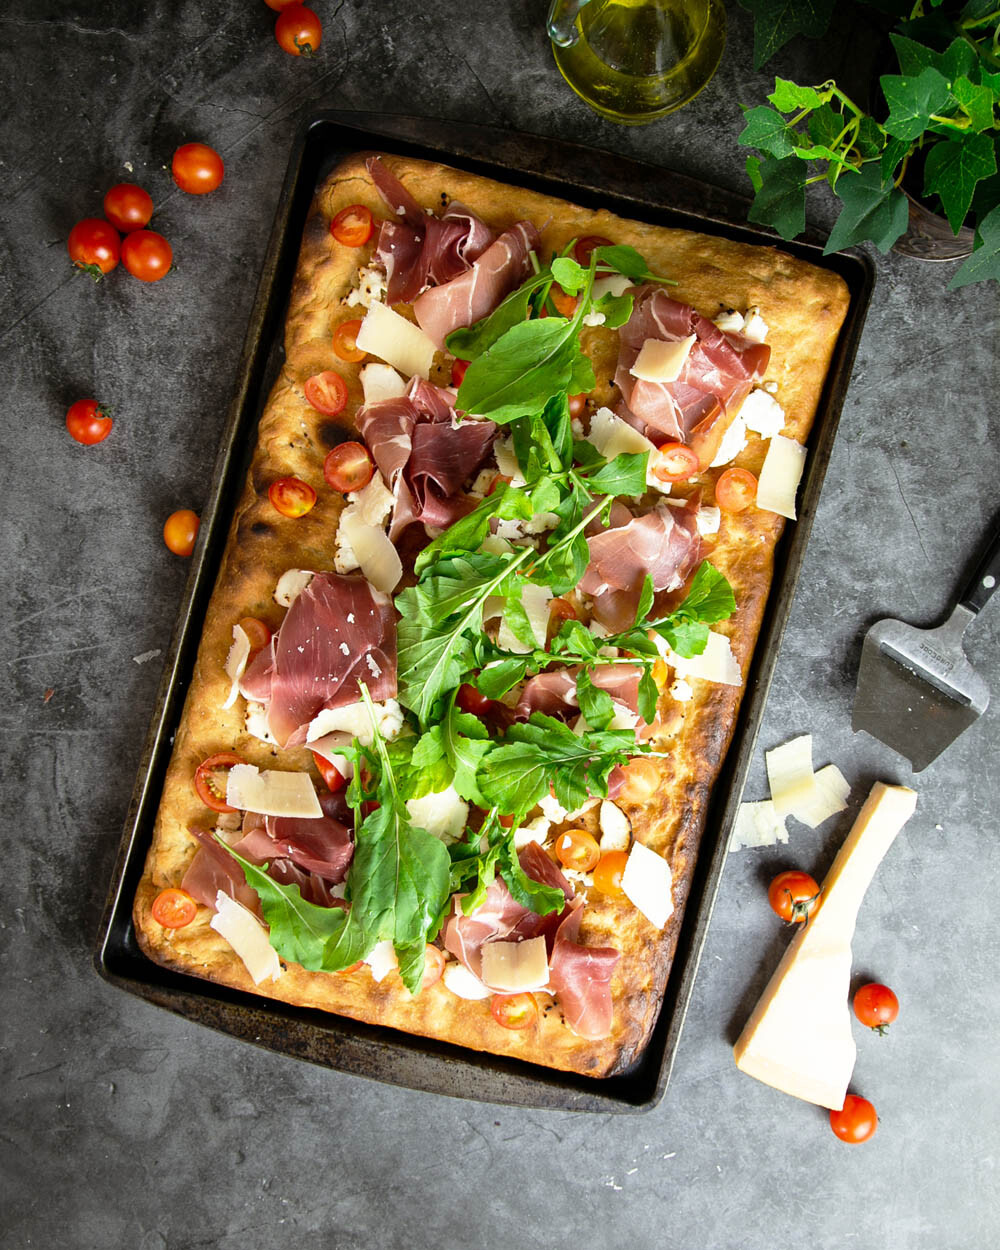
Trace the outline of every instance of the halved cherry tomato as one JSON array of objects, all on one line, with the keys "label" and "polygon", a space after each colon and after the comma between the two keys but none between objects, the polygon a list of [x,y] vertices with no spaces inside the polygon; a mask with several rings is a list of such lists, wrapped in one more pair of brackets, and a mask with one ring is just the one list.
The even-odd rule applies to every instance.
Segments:
[{"label": "halved cherry tomato", "polygon": [[454,387],[460,387],[464,378],[466,372],[471,362],[457,358],[452,364],[451,373],[451,382]]},{"label": "halved cherry tomato", "polygon": [[320,20],[315,12],[303,5],[297,4],[282,10],[275,24],[275,37],[282,49],[292,55],[311,58],[319,47],[321,42],[322,28]]},{"label": "halved cherry tomato", "polygon": [[126,268],[132,275],[145,282],[152,283],[160,280],[168,274],[172,265],[173,254],[171,245],[164,237],[156,232],[145,229],[140,229],[127,234],[121,245],[121,257]]},{"label": "halved cherry tomato", "polygon": [[859,988],[853,999],[854,1013],[860,1022],[881,1035],[885,1033],[889,1026],[898,1017],[899,1001],[894,992],[887,986],[877,983],[868,983]]},{"label": "halved cherry tomato", "polygon": [[66,416],[66,427],[73,440],[85,445],[94,445],[104,440],[110,434],[113,422],[108,410],[92,399],[83,399],[75,402],[68,410]]},{"label": "halved cherry tomato", "polygon": [[502,814],[497,817],[499,825],[506,829],[512,828],[515,819],[513,814]]},{"label": "halved cherry tomato", "polygon": [[831,1129],[839,1139],[850,1144],[859,1144],[873,1137],[878,1125],[878,1118],[873,1103],[857,1095],[848,1094],[840,1111],[830,1110],[829,1115]]},{"label": "halved cherry tomato", "polygon": [[537,1023],[538,1015],[537,1002],[531,993],[524,992],[510,995],[495,994],[491,1001],[491,1012],[497,1023],[506,1028],[514,1030],[522,1030],[533,1026]]},{"label": "halved cherry tomato", "polygon": [[309,377],[304,385],[304,396],[314,409],[327,416],[336,416],[344,409],[348,400],[348,388],[342,377],[334,371],[326,371]]},{"label": "halved cherry tomato", "polygon": [[153,919],[165,928],[176,929],[184,927],[193,921],[197,913],[197,903],[190,894],[178,888],[169,888],[162,891],[152,903],[151,912]]},{"label": "halved cherry tomato", "polygon": [[360,318],[341,323],[334,332],[332,344],[335,352],[343,360],[356,363],[365,359],[367,354],[364,350],[358,348],[356,339],[362,324]]},{"label": "halved cherry tomato", "polygon": [[194,548],[200,524],[199,516],[189,508],[173,512],[166,520],[163,527],[163,538],[166,545],[173,554],[184,557],[190,556]]},{"label": "halved cherry tomato", "polygon": [[699,461],[697,453],[685,444],[677,442],[667,442],[659,448],[652,467],[654,475],[661,481],[673,483],[687,480],[698,471]]},{"label": "halved cherry tomato", "polygon": [[563,317],[570,318],[575,314],[578,303],[578,297],[565,292],[557,285],[553,285],[550,291],[550,298],[558,313]]},{"label": "halved cherry tomato", "polygon": [[508,485],[512,482],[512,477],[498,473],[493,479],[486,493],[488,497],[495,492],[501,483]]},{"label": "halved cherry tomato", "polygon": [[255,617],[246,617],[237,622],[247,635],[252,651],[259,651],[269,643],[273,632],[266,623]]},{"label": "halved cherry tomato", "polygon": [[620,801],[635,804],[645,803],[656,790],[660,783],[660,774],[654,762],[642,755],[632,758],[623,769],[625,780],[617,796]]},{"label": "halved cherry tomato", "polygon": [[758,485],[757,478],[748,470],[735,466],[727,469],[722,473],[716,483],[715,490],[716,502],[721,509],[735,513],[741,512],[755,502]]},{"label": "halved cherry tomato", "polygon": [[482,694],[472,684],[464,683],[459,687],[456,697],[456,704],[461,710],[476,716],[482,716],[491,706],[493,701]]},{"label": "halved cherry tomato", "polygon": [[365,205],[355,204],[342,209],[333,219],[330,226],[330,232],[336,240],[344,246],[359,247],[367,243],[374,232],[374,221],[372,213]]},{"label": "halved cherry tomato", "polygon": [[435,945],[428,943],[425,948],[425,966],[423,978],[421,984],[421,989],[426,990],[440,979],[443,973],[446,961],[444,952]]},{"label": "halved cherry tomato", "polygon": [[75,267],[87,273],[97,281],[118,265],[121,255],[121,241],[118,233],[111,224],[99,218],[88,218],[75,223],[66,242],[70,258]]},{"label": "halved cherry tomato", "polygon": [[316,751],[311,751],[314,761],[322,779],[327,788],[331,793],[335,793],[341,789],[346,782],[346,777],[335,766]]},{"label": "halved cherry tomato", "polygon": [[570,601],[561,597],[554,597],[549,604],[549,617],[547,629],[547,645],[558,633],[564,622],[568,620],[578,620],[579,616],[576,609]]},{"label": "halved cherry tomato", "polygon": [[325,480],[333,490],[345,493],[362,489],[372,480],[374,473],[374,465],[371,455],[363,444],[353,441],[338,444],[324,458],[323,471]]},{"label": "halved cherry tomato", "polygon": [[232,767],[246,762],[238,755],[231,752],[222,752],[209,757],[202,762],[196,770],[193,781],[195,791],[201,801],[214,811],[222,813],[231,813],[239,810],[226,802],[226,776]]},{"label": "halved cherry tomato", "polygon": [[189,194],[206,194],[216,189],[222,182],[224,175],[224,164],[220,155],[208,145],[198,142],[184,144],[176,150],[173,156],[171,170],[174,181],[180,189]]},{"label": "halved cherry tomato", "polygon": [[586,410],[587,397],[586,393],[568,396],[568,404],[570,417],[574,419],[580,418]]},{"label": "halved cherry tomato", "polygon": [[307,483],[293,476],[278,479],[270,485],[268,492],[270,501],[276,510],[283,516],[294,519],[300,518],[309,512],[316,502],[317,496],[315,490]]},{"label": "halved cherry tomato", "polygon": [[611,246],[611,240],[601,236],[585,236],[577,241],[574,247],[574,256],[578,263],[585,267],[589,266],[592,252],[599,246]]},{"label": "halved cherry tomato", "polygon": [[628,851],[609,851],[602,854],[600,859],[593,871],[593,879],[595,888],[600,892],[611,897],[616,897],[623,894],[622,879],[628,859]]},{"label": "halved cherry tomato", "polygon": [[587,830],[576,828],[567,831],[557,836],[554,848],[558,859],[565,867],[582,872],[588,872],[598,864],[601,855],[599,846],[595,838]]},{"label": "halved cherry tomato", "polygon": [[122,183],[114,186],[106,193],[103,203],[104,214],[110,224],[123,233],[127,233],[145,227],[152,217],[154,207],[152,199],[144,189],[134,184]]},{"label": "halved cherry tomato", "polygon": [[816,911],[820,901],[820,889],[818,883],[809,874],[795,870],[781,873],[773,879],[768,890],[768,900],[773,910],[787,923],[804,923]]}]

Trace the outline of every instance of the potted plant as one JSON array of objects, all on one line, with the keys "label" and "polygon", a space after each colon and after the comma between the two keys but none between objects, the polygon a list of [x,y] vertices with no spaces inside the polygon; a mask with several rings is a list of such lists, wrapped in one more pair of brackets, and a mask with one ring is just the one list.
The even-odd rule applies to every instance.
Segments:
[{"label": "potted plant", "polygon": [[[755,193],[749,220],[774,227],[783,238],[792,239],[804,229],[806,187],[824,180],[843,203],[825,249],[828,253],[867,240],[884,252],[898,242],[911,221],[907,191],[944,215],[955,237],[967,229],[974,249],[949,283],[952,288],[1000,275],[1000,0],[970,0],[958,5],[942,0],[918,0],[897,23],[889,39],[900,71],[878,79],[886,107],[877,118],[857,105],[832,81],[808,87],[777,77],[768,105],[744,108],[746,124],[739,141],[757,151],[746,162]],[[758,59],[762,49],[762,16],[777,10],[756,0]],[[764,59],[794,32],[785,22],[779,43],[763,41]],[[816,13],[814,0],[786,0],[782,13],[797,7]]]}]

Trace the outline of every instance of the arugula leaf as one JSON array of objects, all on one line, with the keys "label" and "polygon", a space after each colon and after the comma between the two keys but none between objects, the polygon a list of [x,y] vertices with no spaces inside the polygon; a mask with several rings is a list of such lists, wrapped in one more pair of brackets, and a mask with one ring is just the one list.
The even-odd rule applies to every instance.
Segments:
[{"label": "arugula leaf", "polygon": [[613,244],[596,247],[594,254],[602,267],[608,267],[629,278],[635,283],[653,281],[669,285],[677,285],[674,280],[662,277],[651,272],[646,261],[638,251],[629,245]]},{"label": "arugula leaf", "polygon": [[498,847],[498,864],[501,875],[515,901],[522,906],[542,915],[563,910],[566,905],[566,897],[561,888],[547,885],[527,875],[522,868],[513,843],[513,827]]},{"label": "arugula leaf", "polygon": [[795,35],[802,34],[815,38],[824,35],[828,29],[835,6],[835,0],[740,0],[741,6],[754,15],[754,69],[758,70]]},{"label": "arugula leaf", "polygon": [[585,284],[587,276],[587,270],[572,258],[563,256],[553,259],[551,266],[552,277],[568,295],[577,295]]},{"label": "arugula leaf", "polygon": [[906,230],[908,223],[908,208],[905,196],[890,182],[883,182],[879,167],[871,163],[855,173],[845,176],[838,182],[837,193],[845,204],[824,248],[825,256],[864,240],[871,240],[880,251],[887,252],[892,245]]},{"label": "arugula leaf", "polygon": [[614,703],[609,693],[594,686],[588,670],[582,667],[576,677],[576,691],[579,708],[589,727],[595,730],[606,730],[615,715]]},{"label": "arugula leaf", "polygon": [[489,530],[490,520],[495,517],[499,519],[530,519],[538,509],[534,500],[523,491],[501,481],[492,494],[483,499],[473,511],[458,519],[418,554],[415,563],[415,572],[419,576],[432,565],[457,554],[478,551]]},{"label": "arugula leaf", "polygon": [[938,194],[953,232],[957,234],[963,223],[972,201],[976,183],[998,171],[993,139],[984,134],[967,134],[960,140],[947,140],[936,143],[928,149],[924,179],[924,192]]},{"label": "arugula leaf", "polygon": [[451,781],[452,773],[445,758],[440,726],[435,726],[420,736],[409,735],[401,736],[388,743],[386,748],[397,783],[405,798],[417,798],[444,790]]},{"label": "arugula leaf", "polygon": [[476,776],[482,761],[493,747],[488,731],[478,717],[456,709],[453,696],[445,719],[441,727],[442,742],[447,760],[453,771],[452,784],[462,798],[481,807],[488,806],[478,787]]},{"label": "arugula leaf", "polygon": [[552,648],[555,653],[563,653],[587,660],[591,660],[597,657],[601,645],[585,626],[579,621],[570,619],[564,622],[552,642]]},{"label": "arugula leaf", "polygon": [[640,716],[648,723],[652,723],[655,719],[659,692],[650,667],[646,666],[643,670],[638,687],[638,708]]},{"label": "arugula leaf", "polygon": [[609,291],[593,303],[593,309],[605,316],[604,326],[609,329],[618,329],[629,320],[632,314],[634,303],[634,296],[628,293],[616,295]]},{"label": "arugula leaf", "polygon": [[[644,578],[634,620],[634,626],[638,627],[647,617],[653,605],[655,590],[652,577],[647,573]],[[700,571],[700,567],[695,579],[696,582]],[[691,597],[689,593],[685,601]],[[692,590],[694,585],[693,581]]]},{"label": "arugula leaf", "polygon": [[729,618],[736,609],[736,602],[730,582],[706,559],[699,565],[687,594],[672,616],[712,623]]},{"label": "arugula leaf", "polygon": [[948,107],[950,96],[948,80],[936,69],[927,66],[918,76],[887,75],[880,78],[880,85],[891,110],[884,123],[884,129],[891,136],[909,141],[916,139],[928,128],[932,114],[939,114]]},{"label": "arugula leaf", "polygon": [[785,240],[793,238],[805,229],[805,184],[808,170],[799,159],[793,155],[779,159],[769,158],[758,163],[757,171],[761,181],[747,217],[753,223],[772,226]]},{"label": "arugula leaf", "polygon": [[447,349],[457,358],[471,361],[476,359],[492,346],[510,329],[528,319],[530,301],[533,294],[551,280],[551,270],[545,269],[529,279],[504,299],[492,313],[472,326],[452,331],[445,339]]},{"label": "arugula leaf", "polygon": [[991,210],[978,224],[977,232],[977,245],[971,256],[966,259],[949,284],[949,289],[956,289],[970,283],[991,278],[1000,280],[1000,205]]},{"label": "arugula leaf", "polygon": [[525,678],[529,662],[528,657],[522,658],[509,658],[492,663],[481,671],[475,679],[476,688],[487,698],[498,699]]},{"label": "arugula leaf", "polygon": [[778,158],[786,157],[792,154],[798,138],[796,133],[782,116],[767,106],[758,106],[744,110],[746,125],[738,140],[741,144],[752,146],[769,155]]},{"label": "arugula leaf", "polygon": [[648,452],[639,453],[621,453],[587,477],[588,488],[596,495],[637,496],[645,493]]},{"label": "arugula leaf", "polygon": [[667,623],[661,628],[657,627],[657,631],[664,637],[674,652],[683,658],[691,658],[704,652],[709,634],[708,625],[702,622],[681,620]]}]

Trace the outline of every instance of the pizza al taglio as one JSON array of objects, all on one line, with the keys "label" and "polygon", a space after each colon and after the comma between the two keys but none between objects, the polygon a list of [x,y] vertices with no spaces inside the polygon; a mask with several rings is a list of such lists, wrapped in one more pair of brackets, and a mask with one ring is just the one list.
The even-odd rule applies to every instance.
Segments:
[{"label": "pizza al taglio", "polygon": [[274,999],[599,1078],[626,1069],[643,1050],[662,1002],[712,788],[729,742],[772,576],[774,548],[794,507],[811,425],[849,298],[842,279],[775,249],[638,223],[433,163],[360,153],[337,168],[318,190],[306,226],[287,316],[284,365],[270,395],[212,599],[133,916],[143,950],[167,967]]}]

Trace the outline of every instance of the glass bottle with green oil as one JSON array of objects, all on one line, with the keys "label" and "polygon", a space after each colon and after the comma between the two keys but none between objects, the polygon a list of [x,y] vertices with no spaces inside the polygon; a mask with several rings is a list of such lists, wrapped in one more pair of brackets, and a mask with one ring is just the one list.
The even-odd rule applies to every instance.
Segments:
[{"label": "glass bottle with green oil", "polygon": [[720,61],[725,43],[726,17],[722,0],[552,0],[547,25],[557,66],[573,90],[597,112],[619,123],[644,124],[685,105],[709,82]]}]

